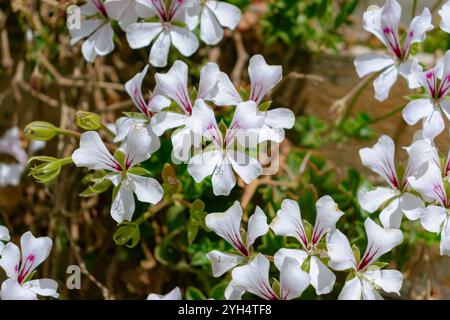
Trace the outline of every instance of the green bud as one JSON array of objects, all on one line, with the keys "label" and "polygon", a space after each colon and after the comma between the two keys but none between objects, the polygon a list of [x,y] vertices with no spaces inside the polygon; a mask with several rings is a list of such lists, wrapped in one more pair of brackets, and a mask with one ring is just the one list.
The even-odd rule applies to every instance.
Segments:
[{"label": "green bud", "polygon": [[140,239],[140,231],[139,226],[135,223],[129,222],[125,222],[120,224],[116,230],[113,235],[113,239],[116,245],[125,245],[130,248],[134,247],[139,243]]},{"label": "green bud", "polygon": [[82,111],[78,111],[76,114],[76,125],[82,129],[89,131],[93,131],[98,130],[101,126],[101,117],[98,115],[94,113]]},{"label": "green bud", "polygon": [[33,140],[48,141],[55,137],[59,132],[57,127],[50,123],[41,121],[34,121],[27,125],[24,130],[27,137]]},{"label": "green bud", "polygon": [[35,157],[31,157],[28,162],[29,165],[34,162],[38,162],[39,164],[29,168],[29,175],[33,177],[37,182],[41,183],[46,184],[52,181],[58,177],[60,173],[62,166],[72,162],[71,158],[66,158],[60,159],[52,157],[44,156],[37,156]]}]

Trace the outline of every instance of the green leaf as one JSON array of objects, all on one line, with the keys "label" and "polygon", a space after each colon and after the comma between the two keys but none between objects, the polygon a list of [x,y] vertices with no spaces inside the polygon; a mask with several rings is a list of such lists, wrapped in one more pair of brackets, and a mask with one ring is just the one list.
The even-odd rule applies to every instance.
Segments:
[{"label": "green leaf", "polygon": [[151,172],[146,169],[142,167],[134,167],[127,171],[129,172],[129,173],[141,176],[145,176],[147,177],[151,176]]},{"label": "green leaf", "polygon": [[198,289],[194,287],[191,286],[186,289],[186,295],[185,293],[186,300],[205,300],[207,299],[203,293]]},{"label": "green leaf", "polygon": [[102,193],[108,190],[112,183],[109,179],[101,179],[93,185],[88,187],[88,188],[78,195],[81,197],[88,197]]},{"label": "green leaf", "polygon": [[216,300],[222,300],[224,299],[224,295],[227,285],[228,287],[228,283],[227,281],[223,281],[212,288],[209,293],[209,297]]},{"label": "green leaf", "polygon": [[259,110],[262,111],[267,111],[270,107],[272,105],[272,101],[270,100],[271,101],[266,101],[260,104],[259,106]]},{"label": "green leaf", "polygon": [[140,230],[139,225],[132,222],[122,222],[117,228],[113,235],[113,240],[116,244],[121,246],[125,245],[129,248],[133,248],[139,243],[140,239]]}]

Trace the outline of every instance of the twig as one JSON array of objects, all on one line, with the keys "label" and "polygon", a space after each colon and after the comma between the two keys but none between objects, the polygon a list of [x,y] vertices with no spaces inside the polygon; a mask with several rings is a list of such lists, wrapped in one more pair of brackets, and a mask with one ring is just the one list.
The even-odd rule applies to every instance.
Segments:
[{"label": "twig", "polygon": [[242,73],[245,66],[249,58],[249,56],[245,48],[242,37],[241,33],[237,32],[233,32],[233,38],[235,42],[237,53],[237,61],[232,71],[231,75],[231,79],[234,85],[237,86],[239,85],[242,77]]}]

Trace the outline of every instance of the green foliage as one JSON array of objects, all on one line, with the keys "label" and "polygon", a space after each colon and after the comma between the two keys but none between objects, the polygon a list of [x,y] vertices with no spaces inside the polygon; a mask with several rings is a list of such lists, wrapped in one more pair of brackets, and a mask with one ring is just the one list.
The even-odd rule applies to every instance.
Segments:
[{"label": "green foliage", "polygon": [[301,48],[314,51],[321,50],[325,48],[331,48],[336,50],[336,45],[343,40],[338,33],[338,29],[343,25],[347,23],[349,17],[355,9],[358,2],[357,0],[344,0],[339,2],[330,0],[306,0],[302,1],[282,0],[270,1],[267,13],[262,21],[263,30],[267,44],[269,44],[280,41],[289,46],[295,45]]}]

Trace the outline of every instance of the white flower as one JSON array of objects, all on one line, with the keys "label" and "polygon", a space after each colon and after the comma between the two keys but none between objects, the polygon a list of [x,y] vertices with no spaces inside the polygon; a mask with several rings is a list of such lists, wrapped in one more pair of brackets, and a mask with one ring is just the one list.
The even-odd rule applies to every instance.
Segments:
[{"label": "white flower", "polygon": [[87,1],[81,8],[81,12],[85,17],[81,22],[80,28],[71,27],[69,30],[71,37],[70,44],[74,45],[82,39],[87,37],[82,46],[82,52],[83,56],[88,62],[92,62],[96,59],[97,55],[104,56],[108,54],[114,50],[114,41],[113,43],[114,31],[110,22],[108,9],[103,1],[104,0],[85,0]]},{"label": "white flower", "polygon": [[187,27],[180,27],[179,23],[186,23],[186,9],[188,2],[187,0],[172,0],[167,8],[164,0],[153,0],[149,1],[143,0],[135,0],[153,12],[150,16],[156,15],[159,20],[158,22],[139,22],[130,24],[127,28],[126,33],[128,42],[131,48],[135,49],[145,47],[149,45],[153,42],[150,52],[149,60],[152,65],[156,67],[165,67],[167,64],[168,53],[171,45],[175,46],[180,53],[184,56],[190,56],[198,49],[199,43],[195,34]]},{"label": "white flower", "polygon": [[2,250],[4,247],[4,243],[2,242],[6,242],[10,241],[10,238],[9,231],[6,227],[2,226],[0,226],[0,258],[1,256]]},{"label": "white flower", "polygon": [[[287,257],[280,268],[277,266],[280,272],[279,292],[275,292],[269,281],[269,276],[270,262],[265,256],[259,253],[250,263],[243,266],[237,267],[232,271],[232,286],[237,286],[242,290],[247,291],[266,300],[291,300],[300,297],[309,284],[309,275],[300,268],[297,261],[293,258]],[[240,299],[244,291],[241,291],[240,296],[233,297]]]},{"label": "white flower", "polygon": [[441,17],[440,28],[444,31],[448,33],[450,33],[450,1],[447,1],[438,12],[440,17]]},{"label": "white flower", "polygon": [[212,175],[212,181],[213,191],[215,195],[229,195],[236,182],[233,170],[237,173],[245,183],[249,184],[261,174],[262,167],[258,160],[249,155],[245,150],[241,151],[234,147],[244,144],[246,148],[254,146],[257,133],[263,122],[263,118],[257,111],[257,106],[253,101],[249,101],[241,103],[236,107],[233,119],[224,137],[217,124],[213,110],[201,100],[199,98],[195,103],[190,121],[188,125],[194,133],[199,133],[208,139],[213,143],[201,153],[192,157],[189,162],[188,167],[188,171],[197,183]]},{"label": "white flower", "polygon": [[257,238],[264,235],[268,232],[269,228],[265,214],[259,207],[256,207],[254,214],[249,218],[247,227],[246,240],[244,243],[240,228],[243,214],[242,209],[237,200],[227,211],[208,214],[205,219],[206,226],[229,243],[240,255],[221,252],[217,250],[213,250],[207,253],[207,258],[211,261],[213,276],[218,278],[231,269],[248,260],[251,254],[251,247]]},{"label": "white flower", "polygon": [[22,235],[20,242],[21,244],[21,250],[15,244],[11,243],[6,244],[2,251],[2,255],[0,261],[0,265],[4,270],[8,278],[2,284],[0,294],[1,300],[37,300],[37,295],[46,296],[51,296],[58,299],[59,295],[57,292],[58,283],[51,279],[43,279],[31,280],[35,270],[49,255],[53,244],[51,238],[45,237],[35,238],[30,231]]},{"label": "white flower", "polygon": [[164,295],[163,295],[152,293],[148,295],[147,300],[181,300],[181,292],[179,288],[177,287],[176,287],[168,293]]},{"label": "white flower", "polygon": [[142,7],[139,3],[134,0],[105,0],[104,5],[108,14],[109,18],[118,21],[119,25],[122,30],[126,31],[127,27],[132,23],[136,22],[138,18],[138,12]]},{"label": "white flower", "polygon": [[[248,69],[251,85],[249,100],[254,101],[258,106],[266,94],[280,82],[282,78],[282,67],[269,65],[266,62],[263,56],[259,55],[254,55],[250,60]],[[260,111],[264,116],[264,123],[260,131],[259,142],[270,140],[279,143],[284,140],[284,129],[289,129],[293,127],[295,120],[295,115],[290,109],[284,108],[279,108],[266,111]],[[229,78],[225,73],[221,73],[219,78],[218,89],[218,94],[214,97],[213,102],[219,106],[237,105],[244,101],[234,86]]]},{"label": "white flower", "polygon": [[[179,128],[172,135],[173,154],[174,159],[181,161],[188,161],[192,144],[197,147],[201,144],[201,136],[195,136],[189,127],[185,126],[191,117],[193,108],[188,88],[188,67],[184,62],[177,60],[166,74],[156,73],[155,78],[157,83],[153,94],[153,100],[170,99],[174,101],[179,109],[175,111],[162,111],[155,114],[151,120],[152,127],[155,133],[160,136],[168,130]],[[208,63],[201,69],[199,85],[196,98],[206,101],[210,101],[217,93],[217,84],[219,73],[219,69],[216,63]]]},{"label": "white flower", "polygon": [[15,159],[18,163],[0,162],[0,186],[15,186],[19,185],[21,177],[25,169],[29,155],[41,149],[45,146],[45,142],[37,141],[31,141],[27,152],[22,146],[22,142],[20,138],[20,131],[18,127],[13,127],[5,132],[5,134],[0,139],[0,154],[5,154]]},{"label": "white flower", "polygon": [[401,43],[398,30],[401,14],[401,5],[395,0],[387,0],[384,6],[380,8],[372,6],[365,12],[363,18],[364,22],[363,26],[365,30],[376,36],[389,50],[389,55],[375,53],[363,54],[356,58],[354,63],[359,77],[363,77],[374,72],[382,72],[374,82],[375,96],[377,100],[382,101],[387,98],[392,87],[397,80],[399,74],[408,80],[410,87],[417,87],[417,83],[410,76],[411,61],[410,58],[412,44],[424,41],[426,36],[426,32],[433,29],[432,20],[432,16],[428,8],[424,8],[422,14],[413,18],[404,39],[403,43]]},{"label": "white flower", "polygon": [[72,158],[77,167],[86,167],[93,170],[107,170],[109,173],[104,177],[113,183],[117,191],[111,207],[111,215],[115,221],[119,223],[125,220],[131,221],[132,216],[135,208],[135,203],[133,193],[137,196],[138,200],[143,202],[155,204],[159,202],[163,195],[163,189],[157,180],[147,177],[135,174],[133,168],[138,164],[148,159],[151,155],[151,151],[149,147],[151,144],[148,129],[138,127],[130,131],[127,138],[126,143],[121,146],[121,151],[124,159],[117,159],[111,155],[105,146],[97,132],[89,131],[82,134],[80,140],[80,148],[74,151]]},{"label": "white flower", "polygon": [[382,270],[374,264],[378,258],[391,250],[402,242],[403,238],[402,232],[397,229],[384,229],[378,225],[368,217],[364,223],[368,240],[366,250],[360,261],[357,261],[348,240],[345,235],[338,230],[334,231],[327,240],[327,246],[328,254],[330,258],[329,265],[332,269],[339,271],[347,270],[351,270],[351,277],[346,282],[338,298],[341,300],[378,300],[383,299],[378,292],[379,288],[388,293],[395,293],[399,294],[403,280],[403,276],[398,270]]},{"label": "white flower", "polygon": [[215,45],[221,41],[224,35],[223,26],[232,30],[236,28],[239,23],[241,16],[241,12],[239,8],[223,1],[205,0],[195,0],[194,2],[187,11],[190,20],[191,18],[196,25],[200,19],[200,37],[206,44]]},{"label": "white flower", "polygon": [[410,125],[414,125],[421,120],[423,125],[423,137],[427,139],[432,140],[444,130],[445,126],[441,111],[445,114],[446,118],[450,120],[450,101],[445,99],[450,89],[450,51],[447,51],[443,60],[439,62],[435,67],[427,71],[422,70],[417,61],[413,64],[412,71],[412,75],[425,90],[428,97],[418,99],[410,101],[403,111],[403,119]]},{"label": "white flower", "polygon": [[316,209],[317,213],[316,220],[311,236],[308,236],[302,221],[300,209],[298,203],[289,199],[285,199],[282,203],[281,208],[271,223],[270,227],[276,235],[296,238],[300,243],[304,250],[290,249],[280,249],[274,257],[275,265],[279,268],[281,268],[286,257],[291,257],[296,259],[299,269],[308,258],[310,266],[309,272],[311,284],[315,289],[318,295],[330,293],[333,288],[336,278],[332,271],[322,262],[321,258],[325,258],[326,254],[320,249],[319,244],[320,240],[327,234],[333,230],[337,221],[344,213],[338,209],[337,205],[330,196],[322,196],[316,203]]},{"label": "white flower", "polygon": [[384,227],[389,228],[399,228],[400,226],[403,214],[410,220],[414,220],[418,219],[424,206],[422,200],[408,191],[407,177],[411,175],[417,168],[414,160],[415,155],[410,148],[410,159],[403,179],[400,181],[398,177],[394,161],[395,153],[395,146],[393,141],[389,136],[383,135],[372,148],[364,148],[359,151],[360,157],[363,164],[379,175],[388,183],[389,187],[377,187],[373,190],[361,189],[358,193],[358,199],[362,208],[371,213],[383,207],[379,217]]}]

